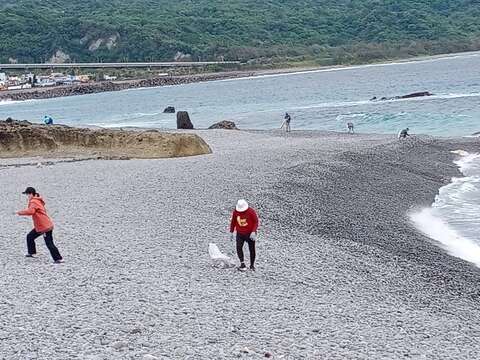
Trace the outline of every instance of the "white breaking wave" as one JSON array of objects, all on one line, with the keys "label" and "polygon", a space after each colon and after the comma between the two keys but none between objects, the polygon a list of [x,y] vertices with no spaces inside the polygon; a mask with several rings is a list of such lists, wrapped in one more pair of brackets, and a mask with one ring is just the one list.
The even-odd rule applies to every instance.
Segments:
[{"label": "white breaking wave", "polygon": [[20,103],[21,101],[5,100],[0,100],[0,106],[3,105],[11,105],[16,103]]},{"label": "white breaking wave", "polygon": [[29,99],[25,100],[0,100],[0,106],[6,106],[10,105],[21,104],[37,102],[44,100],[54,100],[52,99]]},{"label": "white breaking wave", "polygon": [[411,220],[419,230],[427,236],[435,240],[450,254],[470,262],[480,267],[480,245],[477,228],[480,223],[480,206],[473,196],[478,196],[480,177],[478,173],[480,154],[472,154],[462,150],[451,151],[461,157],[454,162],[465,176],[461,178],[453,178],[451,183],[441,188],[432,206],[410,215]]},{"label": "white breaking wave", "polygon": [[362,100],[360,101],[351,101],[329,102],[317,104],[309,105],[302,106],[292,107],[289,109],[296,110],[314,109],[317,108],[328,108],[345,107],[358,106],[372,104],[376,104],[376,102],[374,102],[367,100]]},{"label": "white breaking wave", "polygon": [[460,171],[464,174],[467,174],[470,169],[475,165],[475,160],[480,159],[480,154],[475,154],[477,153],[472,154],[462,150],[456,150],[451,152],[461,156],[461,158],[453,162],[459,167]]},{"label": "white breaking wave", "polygon": [[451,93],[453,94],[442,94],[401,99],[376,100],[374,101],[369,100],[351,101],[326,102],[324,103],[308,105],[293,107],[290,109],[297,110],[302,110],[320,108],[327,108],[348,107],[363,106],[365,105],[380,106],[394,102],[401,102],[424,101],[428,101],[442,99],[454,99],[461,98],[480,97],[480,93],[461,93],[457,94]]},{"label": "white breaking wave", "polygon": [[361,118],[368,116],[368,114],[364,113],[354,113],[350,114],[341,114],[336,117],[336,120],[340,121],[348,119]]},{"label": "white breaking wave", "polygon": [[411,215],[411,219],[418,229],[427,236],[439,242],[446,251],[453,256],[461,258],[474,264],[480,268],[480,246],[472,240],[465,238],[461,236],[433,213],[433,209],[428,208]]},{"label": "white breaking wave", "polygon": [[129,128],[127,127],[136,128],[157,128],[161,127],[162,124],[157,122],[140,122],[124,121],[126,122],[106,123],[101,123],[91,124],[92,126],[96,126],[104,128]]},{"label": "white breaking wave", "polygon": [[315,73],[331,72],[344,71],[368,68],[377,67],[399,66],[422,63],[436,62],[453,59],[462,58],[476,57],[480,56],[480,52],[471,52],[467,53],[461,53],[454,55],[455,54],[423,59],[414,59],[405,61],[401,61],[384,63],[371,64],[344,66],[330,67],[310,70],[296,71],[282,73],[266,74],[262,74],[248,77],[244,77],[228,79],[214,80],[217,82],[244,81],[248,81],[254,79],[276,77],[293,76]]}]

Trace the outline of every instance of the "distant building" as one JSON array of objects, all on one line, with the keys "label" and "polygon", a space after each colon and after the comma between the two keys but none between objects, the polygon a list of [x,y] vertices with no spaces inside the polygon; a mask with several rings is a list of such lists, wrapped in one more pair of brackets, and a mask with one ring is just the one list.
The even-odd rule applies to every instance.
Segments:
[{"label": "distant building", "polygon": [[7,82],[6,83],[10,89],[10,86],[16,86],[21,84],[22,83],[22,79],[20,77],[16,76],[11,76],[7,78]]},{"label": "distant building", "polygon": [[117,77],[116,76],[104,75],[104,80],[111,81],[117,80]]},{"label": "distant building", "polygon": [[0,73],[0,90],[6,90],[7,78],[6,74],[4,73]]},{"label": "distant building", "polygon": [[91,75],[90,75],[84,74],[86,75],[78,75],[76,76],[76,80],[82,82],[82,83],[86,83],[90,81]]},{"label": "distant building", "polygon": [[35,84],[37,81],[36,75],[32,73],[29,73],[25,75],[25,80],[30,84],[35,85]]},{"label": "distant building", "polygon": [[56,84],[55,80],[52,79],[48,76],[40,76],[37,81],[37,85],[43,87],[55,86]]}]

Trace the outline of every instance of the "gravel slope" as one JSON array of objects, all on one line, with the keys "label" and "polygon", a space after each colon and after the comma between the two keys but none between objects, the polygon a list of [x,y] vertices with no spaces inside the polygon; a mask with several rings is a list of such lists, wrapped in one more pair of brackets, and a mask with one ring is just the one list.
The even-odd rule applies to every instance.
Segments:
[{"label": "gravel slope", "polygon": [[[0,187],[4,196],[0,212],[0,359],[199,359],[262,358],[268,352],[278,359],[323,358],[388,359],[407,358],[434,359],[471,359],[480,357],[480,269],[450,256],[411,227],[406,213],[415,207],[429,205],[438,189],[452,176],[458,174],[448,150],[475,148],[475,140],[437,140],[425,137],[404,142],[382,135],[348,135],[317,132],[295,132],[288,139],[276,132],[219,131],[198,132],[212,147],[213,155],[176,159],[63,163],[39,168],[32,166],[0,168]],[[216,242],[222,250],[234,255],[234,245],[227,236],[230,211],[239,197],[245,197],[258,210],[262,220],[256,273],[211,268],[208,256],[208,242]],[[67,264],[54,266],[39,238],[39,259],[23,259],[25,234],[30,228],[30,220],[16,218],[11,213],[25,204],[20,192],[28,185],[34,185],[47,201],[47,206],[56,224],[55,238]]]}]

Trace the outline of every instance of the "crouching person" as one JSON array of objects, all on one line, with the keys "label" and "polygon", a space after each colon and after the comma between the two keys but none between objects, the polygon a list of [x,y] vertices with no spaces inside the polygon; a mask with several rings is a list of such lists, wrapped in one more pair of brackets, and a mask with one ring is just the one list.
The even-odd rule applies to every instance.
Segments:
[{"label": "crouching person", "polygon": [[236,244],[237,254],[240,261],[240,267],[237,269],[241,271],[246,271],[246,265],[245,265],[243,248],[245,241],[248,245],[250,257],[250,269],[254,271],[255,269],[255,261],[256,255],[255,246],[257,238],[257,230],[259,221],[257,214],[254,209],[249,207],[248,203],[243,199],[238,201],[235,210],[233,211],[230,228],[231,237],[233,241],[235,230],[236,232]]},{"label": "crouching person", "polygon": [[47,247],[55,263],[63,263],[63,259],[53,241],[53,230],[54,226],[52,221],[47,214],[44,201],[33,187],[29,187],[22,193],[28,195],[28,208],[18,212],[15,214],[22,216],[32,216],[34,227],[27,236],[27,250],[28,252],[26,257],[32,258],[36,253],[36,248],[35,239],[42,235],[43,235]]}]

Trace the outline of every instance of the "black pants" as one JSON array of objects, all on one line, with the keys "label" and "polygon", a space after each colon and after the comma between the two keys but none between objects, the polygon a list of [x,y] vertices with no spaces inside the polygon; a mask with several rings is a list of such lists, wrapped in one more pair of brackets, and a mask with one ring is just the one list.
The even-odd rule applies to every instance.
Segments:
[{"label": "black pants", "polygon": [[250,256],[250,265],[253,266],[255,261],[256,254],[255,249],[255,241],[250,240],[250,235],[244,235],[237,233],[236,239],[237,253],[239,259],[243,264],[244,260],[244,256],[243,247],[245,242],[249,243],[248,244]]},{"label": "black pants", "polygon": [[[54,261],[63,259],[59,252],[53,241],[53,237],[52,230],[43,234],[47,248],[48,248],[52,257]],[[35,239],[39,237],[42,233],[36,232],[34,228],[27,236],[27,244],[28,254],[32,255],[36,254],[36,248]]]}]

